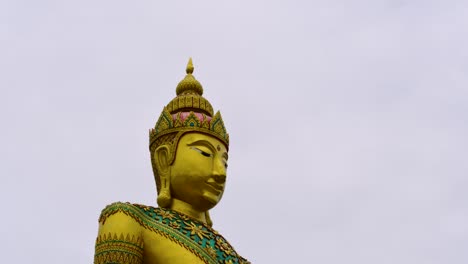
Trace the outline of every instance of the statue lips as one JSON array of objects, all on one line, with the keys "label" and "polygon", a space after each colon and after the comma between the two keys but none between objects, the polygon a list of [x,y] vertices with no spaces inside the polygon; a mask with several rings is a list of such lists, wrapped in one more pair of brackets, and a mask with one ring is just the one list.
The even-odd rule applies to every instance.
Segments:
[{"label": "statue lips", "polygon": [[207,181],[207,185],[209,185],[214,192],[219,195],[221,193],[224,191],[224,186],[222,185],[217,184],[215,181],[209,181],[211,180]]}]

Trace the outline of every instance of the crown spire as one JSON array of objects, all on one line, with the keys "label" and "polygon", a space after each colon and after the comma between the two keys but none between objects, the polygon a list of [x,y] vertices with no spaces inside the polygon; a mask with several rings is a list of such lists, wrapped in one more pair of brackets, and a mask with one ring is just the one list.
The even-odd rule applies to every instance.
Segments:
[{"label": "crown spire", "polygon": [[187,74],[183,80],[179,82],[177,86],[176,91],[177,96],[184,94],[197,94],[201,96],[203,93],[203,88],[201,84],[195,78],[192,74],[194,69],[193,63],[192,62],[192,58],[189,58],[189,60],[186,68],[186,72]]},{"label": "crown spire", "polygon": [[188,74],[192,74],[194,70],[194,67],[192,62],[192,58],[190,56],[186,69],[186,73]]}]

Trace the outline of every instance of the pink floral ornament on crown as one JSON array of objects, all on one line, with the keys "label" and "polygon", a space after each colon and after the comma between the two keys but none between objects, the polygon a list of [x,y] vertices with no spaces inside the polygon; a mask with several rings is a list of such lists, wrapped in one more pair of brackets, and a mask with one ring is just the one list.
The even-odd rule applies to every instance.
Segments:
[{"label": "pink floral ornament on crown", "polygon": [[182,122],[184,122],[187,118],[192,113],[202,122],[205,121],[210,122],[212,118],[211,117],[201,113],[194,112],[180,112],[176,114],[172,114],[173,120],[175,122],[179,115]]}]

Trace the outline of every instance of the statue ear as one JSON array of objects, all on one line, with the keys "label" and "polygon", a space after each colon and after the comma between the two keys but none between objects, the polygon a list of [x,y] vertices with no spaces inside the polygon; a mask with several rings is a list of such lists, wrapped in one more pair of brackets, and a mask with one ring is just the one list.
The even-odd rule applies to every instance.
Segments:
[{"label": "statue ear", "polygon": [[158,147],[155,151],[153,155],[153,158],[157,167],[159,171],[160,176],[166,176],[168,173],[170,168],[169,164],[170,152],[169,147],[165,145],[163,145]]},{"label": "statue ear", "polygon": [[158,194],[157,201],[158,205],[164,208],[168,208],[171,204],[172,200],[171,198],[170,185],[170,167],[169,163],[170,155],[170,150],[168,146],[162,145],[157,148],[154,153],[153,158],[157,168],[161,186]]}]

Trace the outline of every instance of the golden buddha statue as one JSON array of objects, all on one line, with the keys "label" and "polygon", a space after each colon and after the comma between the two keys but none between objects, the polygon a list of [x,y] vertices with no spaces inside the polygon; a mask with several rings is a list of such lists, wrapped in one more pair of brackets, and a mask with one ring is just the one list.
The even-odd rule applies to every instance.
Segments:
[{"label": "golden buddha statue", "polygon": [[123,264],[198,263],[247,263],[220,234],[211,228],[212,224],[208,211],[221,200],[225,187],[229,138],[219,111],[214,116],[212,106],[203,96],[203,87],[192,75],[194,68],[190,59],[186,70],[187,74],[176,88],[176,96],[163,110],[154,128],[150,130],[149,143],[151,158],[158,196],[157,201],[159,207],[155,207],[126,203],[114,203],[106,207],[102,212],[99,219],[99,230],[96,242],[94,264],[115,263]]}]

